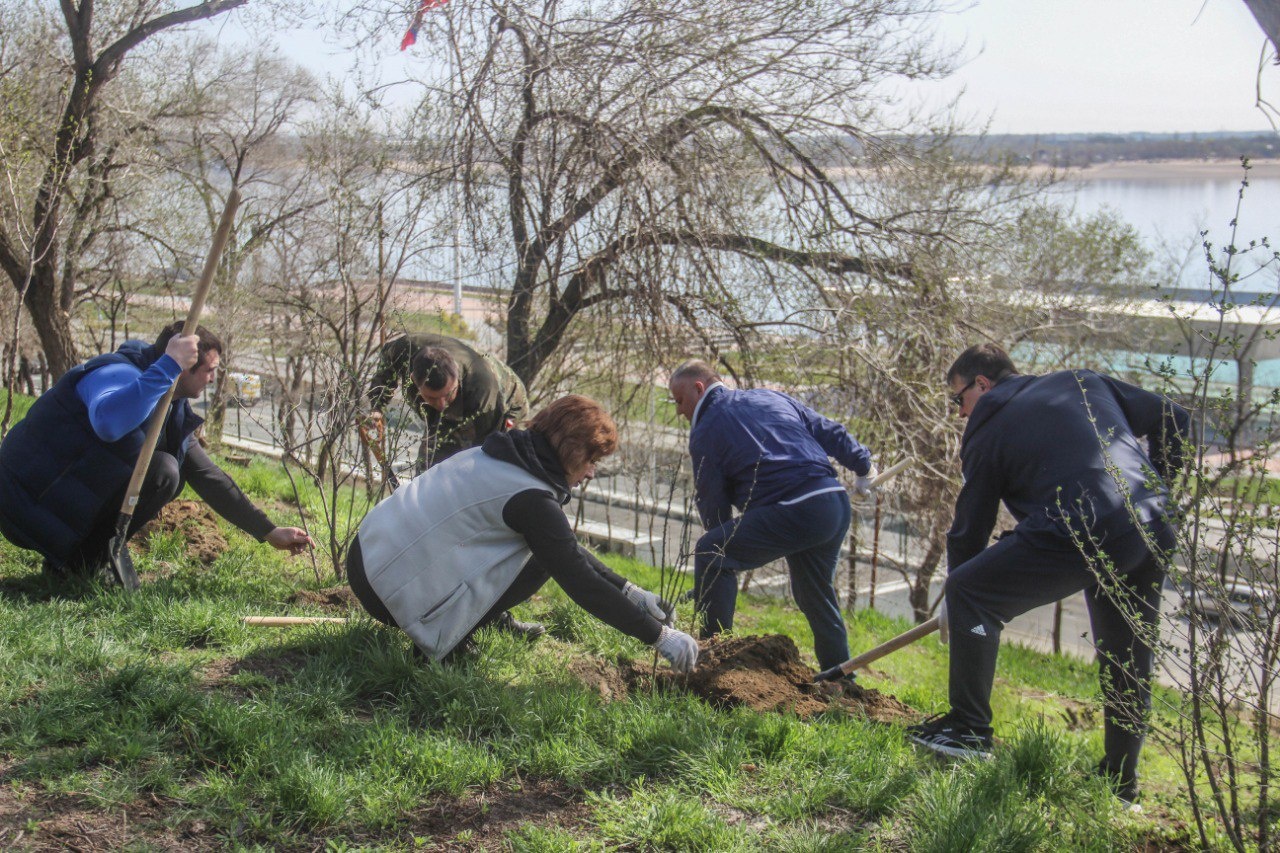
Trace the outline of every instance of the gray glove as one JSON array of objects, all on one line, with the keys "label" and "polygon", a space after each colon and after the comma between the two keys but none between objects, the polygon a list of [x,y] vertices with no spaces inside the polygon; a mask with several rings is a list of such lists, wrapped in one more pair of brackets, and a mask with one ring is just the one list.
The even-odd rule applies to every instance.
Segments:
[{"label": "gray glove", "polygon": [[699,652],[698,644],[694,638],[687,634],[669,627],[664,626],[657,641],[653,644],[654,648],[668,660],[673,671],[680,673],[687,673],[693,670],[696,664]]},{"label": "gray glove", "polygon": [[945,597],[940,601],[937,613],[937,617],[939,621],[939,642],[943,645],[949,645],[949,617]]},{"label": "gray glove", "polygon": [[639,607],[656,620],[666,626],[671,626],[674,616],[674,607],[656,594],[645,590],[628,581],[624,585],[622,591],[628,600]]},{"label": "gray glove", "polygon": [[859,476],[855,479],[854,489],[857,494],[863,496],[871,495],[874,489],[873,482],[880,473],[873,462],[867,474]]}]

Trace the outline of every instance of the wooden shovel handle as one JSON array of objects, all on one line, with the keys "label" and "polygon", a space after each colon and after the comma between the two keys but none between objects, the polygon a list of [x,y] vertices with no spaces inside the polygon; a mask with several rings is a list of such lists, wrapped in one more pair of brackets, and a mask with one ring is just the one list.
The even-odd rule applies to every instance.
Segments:
[{"label": "wooden shovel handle", "polygon": [[907,457],[879,474],[870,484],[873,489],[890,480],[902,471],[914,464],[916,460],[912,457]]},{"label": "wooden shovel handle", "polygon": [[[238,192],[234,187],[229,194],[189,310],[182,331],[183,336],[194,333],[219,262],[227,241],[240,199]],[[136,506],[143,482],[174,395],[175,384],[171,386],[152,414],[145,440],[129,483],[121,510],[122,517],[131,517]]]},{"label": "wooden shovel handle", "polygon": [[274,616],[246,616],[243,620],[244,625],[258,627],[287,627],[322,624],[344,624],[349,620],[339,617]]},{"label": "wooden shovel handle", "polygon": [[865,668],[875,661],[939,630],[939,618],[935,617],[837,666],[818,674],[814,680],[819,681],[831,680],[853,672],[858,669]]}]

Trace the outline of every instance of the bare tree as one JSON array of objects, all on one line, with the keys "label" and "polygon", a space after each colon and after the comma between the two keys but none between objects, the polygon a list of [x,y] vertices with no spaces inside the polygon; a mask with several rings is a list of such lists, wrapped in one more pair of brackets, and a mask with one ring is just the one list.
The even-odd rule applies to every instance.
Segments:
[{"label": "bare tree", "polygon": [[[262,302],[237,284],[240,272],[276,229],[323,204],[324,195],[313,190],[297,132],[302,112],[314,102],[315,80],[306,72],[264,47],[219,51],[214,43],[198,39],[176,52],[185,58],[181,75],[170,72],[166,98],[175,105],[157,124],[155,142],[164,172],[151,197],[155,209],[166,214],[142,234],[166,269],[196,273],[201,257],[193,248],[206,244],[217,222],[226,195],[233,186],[242,193],[241,212],[219,267],[211,299],[224,347],[222,370],[207,411],[206,434],[216,442],[220,436],[226,407],[228,373],[236,369],[243,329],[245,343],[252,344]],[[178,203],[168,202],[165,196],[177,196]]]},{"label": "bare tree", "polygon": [[827,410],[855,412],[867,440],[886,461],[911,455],[918,464],[894,482],[892,508],[920,547],[894,566],[910,582],[909,597],[916,620],[923,621],[937,604],[929,590],[946,553],[946,538],[959,485],[956,462],[962,424],[947,399],[945,372],[965,346],[991,340],[1015,351],[1036,344],[1028,371],[1101,365],[1101,351],[1118,339],[1118,310],[1137,293],[1149,260],[1135,230],[1106,213],[1077,219],[1044,194],[1053,177],[1039,178],[998,166],[963,164],[934,152],[913,171],[881,174],[875,182],[880,191],[911,195],[941,192],[954,198],[957,211],[983,210],[981,217],[957,216],[948,222],[944,239],[919,239],[908,248],[913,277],[868,290],[828,291],[809,316],[818,333],[804,369],[809,376],[826,377],[831,389],[822,394]]},{"label": "bare tree", "polygon": [[324,515],[321,539],[336,577],[340,579],[347,545],[366,508],[345,495],[356,474],[372,475],[355,440],[355,427],[366,411],[365,393],[375,368],[385,330],[401,325],[390,310],[406,269],[436,248],[430,239],[424,208],[433,203],[441,177],[402,167],[418,159],[411,145],[376,119],[376,106],[332,92],[326,100],[320,117],[305,127],[302,140],[307,176],[324,201],[289,219],[265,239],[276,261],[254,275],[264,278],[263,294],[271,303],[274,319],[269,348],[282,362],[277,378],[284,392],[277,435],[291,465],[302,471],[309,486],[320,491]]},{"label": "bare tree", "polygon": [[[427,16],[421,40],[454,70],[428,78],[423,116],[435,134],[449,134],[448,158],[462,183],[462,209],[450,215],[466,218],[478,281],[506,291],[506,359],[530,386],[589,316],[603,328],[625,318],[635,340],[663,343],[673,325],[741,338],[752,321],[776,313],[791,291],[817,288],[834,278],[878,281],[906,273],[897,245],[907,230],[897,212],[871,208],[839,178],[843,171],[893,147],[893,124],[881,113],[878,86],[888,79],[941,74],[947,58],[929,51],[925,28],[936,3],[915,0],[646,2],[510,4],[496,1],[449,6]],[[928,209],[919,211],[910,228],[928,220]]]},{"label": "bare tree", "polygon": [[[112,175],[120,166],[111,141],[115,132],[129,133],[129,115],[113,112],[107,96],[130,55],[163,32],[217,16],[245,4],[249,0],[207,0],[187,5],[159,0],[132,0],[100,7],[96,0],[61,0],[57,16],[43,3],[19,2],[6,12],[6,26],[12,19],[27,20],[26,26],[51,36],[23,44],[31,71],[54,72],[57,85],[42,84],[41,97],[26,106],[37,110],[38,119],[20,125],[30,133],[20,146],[33,167],[16,172],[5,165],[11,178],[20,173],[25,183],[10,186],[0,218],[0,266],[26,305],[55,377],[76,363],[76,347],[71,328],[78,262],[91,230],[86,227],[108,205]],[[58,53],[46,61],[41,52],[50,44],[58,45]]]},{"label": "bare tree", "polygon": [[[1179,488],[1183,518],[1175,554],[1169,554],[1167,569],[1176,594],[1162,637],[1148,638],[1162,650],[1163,669],[1183,690],[1151,719],[1156,739],[1181,767],[1202,846],[1223,836],[1234,850],[1276,850],[1280,813],[1276,797],[1280,774],[1274,755],[1280,699],[1280,531],[1274,475],[1268,468],[1280,445],[1280,391],[1258,392],[1242,380],[1254,356],[1255,334],[1242,325],[1252,314],[1259,329],[1275,321],[1278,311],[1271,298],[1248,299],[1245,279],[1263,274],[1273,279],[1278,255],[1265,237],[1247,241],[1241,233],[1247,180],[1242,180],[1240,199],[1221,247],[1206,239],[1203,245],[1209,300],[1207,321],[1169,302],[1171,319],[1180,324],[1195,361],[1189,376],[1165,366],[1166,390],[1191,406],[1202,445]],[[1240,383],[1223,382],[1218,374],[1224,359],[1240,362]]]}]

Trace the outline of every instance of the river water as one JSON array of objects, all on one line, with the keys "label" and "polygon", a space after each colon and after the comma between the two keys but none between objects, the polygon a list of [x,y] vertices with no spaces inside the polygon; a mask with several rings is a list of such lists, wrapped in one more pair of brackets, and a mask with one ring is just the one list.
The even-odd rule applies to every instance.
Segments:
[{"label": "river water", "polygon": [[[1230,164],[1113,164],[1084,171],[1065,189],[1081,215],[1109,209],[1136,227],[1156,256],[1155,285],[1185,290],[1189,298],[1204,299],[1213,283],[1205,260],[1203,242],[1212,243],[1216,253],[1229,242],[1243,249],[1253,240],[1260,247],[1239,256],[1238,271],[1241,275],[1237,301],[1247,301],[1247,294],[1260,294],[1273,299],[1279,290],[1277,268],[1263,266],[1272,252],[1261,244],[1272,241],[1280,246],[1280,167],[1267,163],[1250,170],[1247,186],[1242,186],[1243,170]],[[1254,381],[1258,387],[1280,387],[1280,358],[1258,362]],[[1213,380],[1234,383],[1236,366],[1229,362],[1214,368]],[[1190,359],[1173,359],[1173,367],[1183,373],[1192,369]],[[1117,364],[1142,359],[1142,353],[1118,353]]]},{"label": "river water", "polygon": [[[1108,209],[1136,227],[1155,256],[1152,285],[1185,290],[1187,298],[1206,299],[1211,283],[1202,245],[1206,239],[1219,249],[1233,240],[1240,247],[1273,239],[1280,245],[1280,161],[1255,163],[1241,197],[1244,170],[1234,163],[1109,163],[1078,171],[1060,189],[1062,201],[1073,202],[1080,216]],[[429,280],[450,281],[457,277],[469,286],[503,282],[509,272],[505,261],[489,256],[463,257],[455,268],[451,251],[442,247],[441,251],[424,253],[410,274]],[[1260,248],[1238,258],[1242,289],[1274,297],[1277,293],[1277,269],[1260,268],[1270,252]],[[1259,362],[1254,382],[1259,388],[1280,387],[1280,359]],[[1235,383],[1235,363],[1228,362],[1214,369],[1214,381]],[[1139,352],[1117,352],[1114,367],[1119,370],[1149,355]],[[1173,369],[1187,374],[1193,367],[1188,359],[1172,358]],[[1231,224],[1239,209],[1239,225],[1233,237]]]}]

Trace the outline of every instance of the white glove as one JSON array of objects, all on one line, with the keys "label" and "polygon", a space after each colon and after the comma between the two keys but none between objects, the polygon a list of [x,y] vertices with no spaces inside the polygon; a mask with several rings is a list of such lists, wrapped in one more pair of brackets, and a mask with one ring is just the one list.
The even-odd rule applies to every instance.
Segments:
[{"label": "white glove", "polygon": [[666,626],[671,626],[674,616],[674,607],[656,594],[645,590],[628,581],[624,585],[622,591],[628,600],[642,609],[649,615]]},{"label": "white glove", "polygon": [[945,597],[940,601],[937,613],[937,617],[939,621],[939,642],[943,645],[949,645],[949,617]]},{"label": "white glove", "polygon": [[653,644],[654,648],[668,660],[673,670],[678,673],[686,673],[692,671],[696,664],[699,652],[698,644],[694,638],[687,634],[669,627],[664,626],[657,641]]},{"label": "white glove", "polygon": [[854,487],[855,491],[858,495],[865,496],[871,495],[874,489],[872,483],[879,474],[877,467],[873,463],[866,475],[858,476],[855,481]]}]

